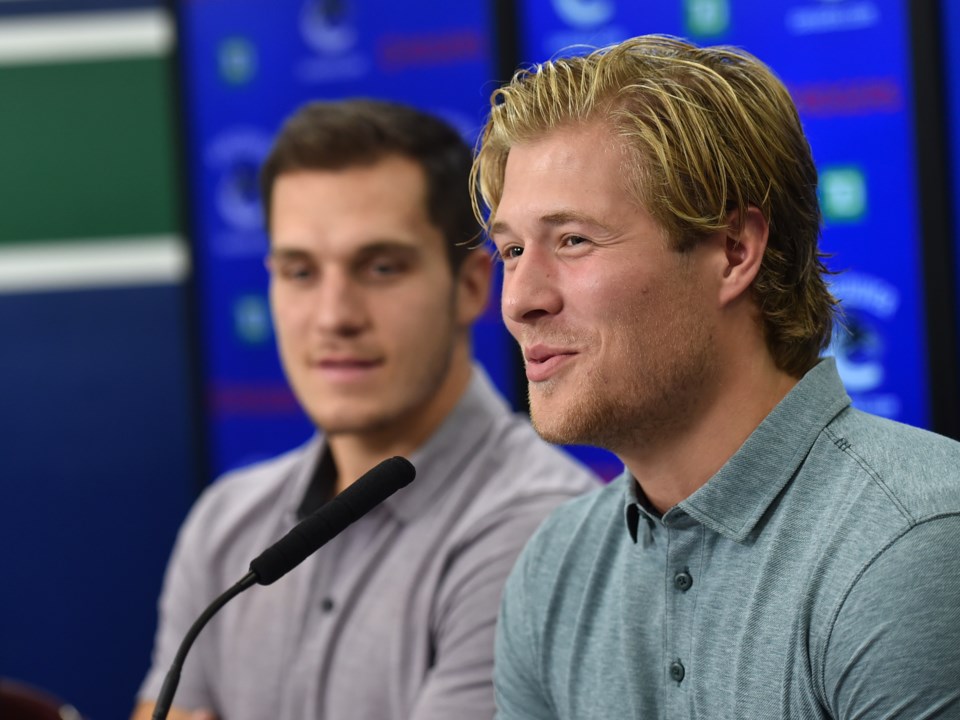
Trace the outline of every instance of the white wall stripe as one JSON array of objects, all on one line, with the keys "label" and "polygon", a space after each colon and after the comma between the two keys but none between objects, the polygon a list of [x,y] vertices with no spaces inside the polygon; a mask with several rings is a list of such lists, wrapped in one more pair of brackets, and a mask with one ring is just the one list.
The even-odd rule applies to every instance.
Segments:
[{"label": "white wall stripe", "polygon": [[139,57],[164,55],[172,49],[174,42],[174,27],[169,13],[162,8],[148,8],[137,10],[29,16],[16,16],[0,19],[0,66]]},{"label": "white wall stripe", "polygon": [[12,245],[0,245],[0,295],[4,294],[168,284],[184,281],[190,274],[190,259],[186,242],[179,236],[147,236],[143,237],[81,240],[67,242],[36,242]]}]

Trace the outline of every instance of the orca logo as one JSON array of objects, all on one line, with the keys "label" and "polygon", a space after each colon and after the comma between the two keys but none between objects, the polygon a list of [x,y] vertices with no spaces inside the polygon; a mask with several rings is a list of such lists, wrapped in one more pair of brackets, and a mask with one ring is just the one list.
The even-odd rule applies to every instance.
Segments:
[{"label": "orca logo", "polygon": [[838,372],[847,390],[853,393],[863,393],[876,390],[883,384],[886,374],[884,364],[886,349],[884,324],[895,316],[900,306],[900,295],[898,289],[883,278],[866,273],[848,272],[831,282],[831,290],[841,301],[844,312],[844,321],[835,327],[830,350],[835,355]]},{"label": "orca logo", "polygon": [[615,7],[612,0],[553,0],[553,6],[558,15],[569,25],[580,28],[591,28],[607,22],[613,17]]},{"label": "orca logo", "polygon": [[357,33],[351,18],[350,0],[306,0],[302,7],[300,17],[301,32],[307,44],[316,51],[326,54],[340,54],[350,49],[357,42]]},{"label": "orca logo", "polygon": [[871,391],[879,387],[884,379],[884,368],[882,363],[883,349],[883,342],[877,330],[863,318],[847,310],[844,323],[845,327],[837,329],[831,348],[835,356],[837,369],[847,390],[854,393]]},{"label": "orca logo", "polygon": [[216,176],[215,197],[214,201],[219,214],[227,225],[237,230],[259,230],[263,223],[262,211],[259,194],[258,174],[260,166],[270,147],[270,138],[255,131],[235,130],[216,139],[207,150],[207,161]]},{"label": "orca logo", "polygon": [[247,228],[257,228],[261,221],[260,215],[257,176],[258,164],[247,158],[238,158],[223,174],[217,190],[217,204],[222,214],[236,226]]}]

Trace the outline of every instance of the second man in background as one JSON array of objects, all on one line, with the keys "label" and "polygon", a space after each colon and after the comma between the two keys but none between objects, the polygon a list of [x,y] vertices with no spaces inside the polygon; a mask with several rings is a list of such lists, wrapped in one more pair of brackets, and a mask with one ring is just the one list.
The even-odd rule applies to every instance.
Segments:
[{"label": "second man in background", "polygon": [[503,582],[526,539],[553,507],[595,485],[590,473],[538,438],[525,419],[515,416],[471,357],[470,328],[487,305],[491,268],[490,254],[475,245],[478,228],[467,191],[472,152],[456,132],[437,118],[398,104],[361,100],[307,105],[286,122],[263,169],[262,186],[270,235],[271,303],[283,365],[294,392],[320,432],[310,443],[278,458],[228,475],[205,491],[182,528],[165,579],[152,667],[141,689],[135,718],[148,718],[165,673],[184,634],[208,603],[245,573],[250,559],[375,464],[392,455],[408,456],[417,469],[417,480],[347,529],[303,565],[268,588],[256,588],[230,603],[203,632],[188,657],[174,704],[175,712],[204,711],[228,720],[331,718],[434,720],[492,718],[494,711],[491,677],[494,627]]}]

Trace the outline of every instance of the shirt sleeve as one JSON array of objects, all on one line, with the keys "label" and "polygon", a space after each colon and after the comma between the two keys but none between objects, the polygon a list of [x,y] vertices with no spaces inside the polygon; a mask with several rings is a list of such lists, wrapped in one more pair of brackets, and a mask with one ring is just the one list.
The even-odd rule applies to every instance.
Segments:
[{"label": "shirt sleeve", "polygon": [[[204,600],[209,592],[209,573],[204,570],[201,548],[202,536],[199,519],[199,506],[195,505],[179,532],[165,575],[158,607],[158,623],[149,671],[138,692],[138,701],[156,701],[166,675],[186,633],[205,608]],[[190,709],[213,708],[213,701],[204,672],[206,664],[202,659],[205,651],[202,632],[186,658],[173,703],[175,707]]]},{"label": "shirt sleeve", "polygon": [[946,516],[922,522],[900,537],[876,558],[855,583],[838,614],[826,652],[823,687],[832,716],[840,720],[909,719],[960,717],[960,516]]},{"label": "shirt sleeve", "polygon": [[[442,585],[437,605],[438,613],[435,625],[435,661],[427,677],[411,716],[411,720],[491,720],[495,713],[492,673],[496,622],[503,586],[522,548],[542,520],[567,496],[551,498],[542,496],[500,514],[489,522],[465,544],[452,560]],[[525,719],[535,718],[533,714],[524,714]]]}]

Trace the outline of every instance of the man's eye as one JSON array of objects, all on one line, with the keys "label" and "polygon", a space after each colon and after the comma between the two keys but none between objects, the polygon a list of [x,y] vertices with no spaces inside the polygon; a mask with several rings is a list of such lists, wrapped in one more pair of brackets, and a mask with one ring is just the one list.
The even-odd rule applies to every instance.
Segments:
[{"label": "man's eye", "polygon": [[588,242],[586,238],[576,235],[569,235],[564,238],[564,243],[569,246],[574,246],[582,244]]},{"label": "man's eye", "polygon": [[311,278],[313,273],[312,268],[306,265],[291,265],[282,268],[281,274],[284,278],[292,280],[305,280]]},{"label": "man's eye", "polygon": [[387,277],[396,275],[401,273],[405,268],[404,264],[400,262],[392,260],[379,260],[370,262],[367,266],[368,271],[373,275],[377,277]]},{"label": "man's eye", "polygon": [[501,256],[506,259],[511,259],[520,257],[523,253],[523,247],[516,245],[512,245],[507,247],[501,252]]}]

